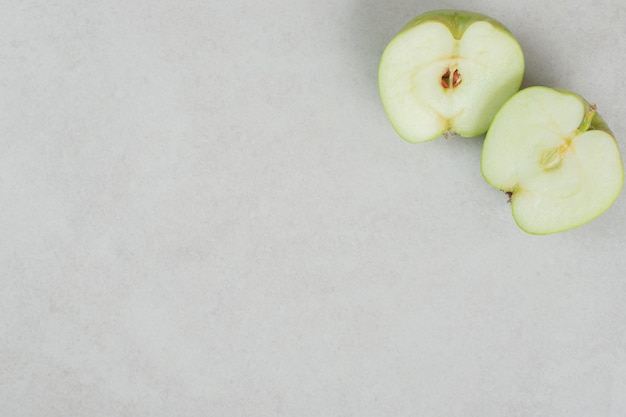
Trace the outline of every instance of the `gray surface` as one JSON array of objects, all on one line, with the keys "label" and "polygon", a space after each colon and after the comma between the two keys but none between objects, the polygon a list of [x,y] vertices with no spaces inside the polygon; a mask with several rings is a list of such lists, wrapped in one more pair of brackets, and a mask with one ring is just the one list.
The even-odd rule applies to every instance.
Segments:
[{"label": "gray surface", "polygon": [[395,136],[380,106],[376,84],[377,62],[386,43],[410,17],[436,7],[467,8],[494,16],[509,26],[526,51],[526,85],[541,84],[575,90],[594,102],[622,142],[626,137],[624,60],[626,7],[621,0],[533,1],[334,1],[318,0],[218,1],[4,1],[0,5],[0,400],[4,416],[483,416],[617,417],[626,415],[626,283],[626,201],[623,197],[600,219],[570,232],[546,237],[525,235],[514,224],[504,195],[485,184],[478,169],[482,138],[440,140],[412,146]]}]

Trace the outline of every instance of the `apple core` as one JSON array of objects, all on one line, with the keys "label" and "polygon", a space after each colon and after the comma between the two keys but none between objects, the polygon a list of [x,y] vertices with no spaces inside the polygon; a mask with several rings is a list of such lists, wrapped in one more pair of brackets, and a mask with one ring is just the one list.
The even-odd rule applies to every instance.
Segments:
[{"label": "apple core", "polygon": [[461,75],[458,69],[455,69],[451,75],[451,69],[448,69],[441,78],[441,83],[442,87],[447,89],[450,88],[456,88],[461,83],[462,79]]}]

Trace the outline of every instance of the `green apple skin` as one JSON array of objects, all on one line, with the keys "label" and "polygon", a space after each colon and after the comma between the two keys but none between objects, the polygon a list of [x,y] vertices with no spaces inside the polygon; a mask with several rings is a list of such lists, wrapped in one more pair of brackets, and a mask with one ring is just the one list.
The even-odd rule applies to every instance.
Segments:
[{"label": "green apple skin", "polygon": [[444,24],[450,31],[455,39],[460,40],[466,29],[474,23],[483,21],[489,23],[495,27],[513,37],[509,30],[502,24],[496,20],[488,16],[474,12],[459,10],[444,9],[440,10],[435,10],[419,15],[405,25],[398,34],[399,35],[427,21],[435,21]]},{"label": "green apple skin", "polygon": [[[590,103],[578,94],[567,90],[550,88],[541,86],[535,86],[522,90],[508,100],[495,117],[492,126],[486,136],[481,157],[481,169],[484,179],[492,186],[508,194],[514,220],[520,229],[530,234],[539,235],[544,235],[563,232],[583,225],[592,221],[601,215],[612,206],[622,192],[624,181],[624,172],[623,163],[618,145],[614,135],[602,117],[594,110],[590,117]],[[557,94],[575,99],[581,108],[586,110],[575,135],[581,135],[586,132],[592,132],[597,131],[606,133],[610,139],[605,141],[609,147],[609,157],[603,158],[601,170],[606,170],[612,179],[606,182],[610,183],[610,190],[603,193],[600,205],[576,221],[564,222],[555,221],[554,227],[538,227],[531,222],[524,220],[518,211],[518,197],[526,191],[516,184],[506,184],[495,179],[493,173],[488,172],[486,159],[494,142],[500,140],[494,132],[507,111],[509,104],[517,100],[521,95],[542,91]],[[579,200],[578,208],[574,207],[566,207],[560,215],[553,218],[567,218],[570,211],[576,211],[594,199],[593,191],[587,200]],[[509,126],[510,131],[516,131],[524,128],[523,124],[531,124],[530,120],[519,120],[517,126]],[[510,166],[515,164],[515,156],[510,156],[507,162]],[[600,182],[593,188],[601,189],[604,184]],[[538,211],[534,215],[541,216],[542,212]],[[504,142],[499,146],[507,146]],[[536,104],[541,107],[541,102]],[[575,150],[569,154],[575,154]]]},{"label": "green apple skin", "polygon": [[[418,16],[405,25],[395,37],[390,41],[382,55],[379,70],[379,88],[384,110],[392,126],[398,135],[410,143],[427,142],[448,133],[455,133],[463,137],[477,137],[486,132],[496,112],[506,100],[520,89],[524,72],[524,58],[522,50],[516,39],[504,25],[489,16],[462,10],[434,10]],[[392,61],[393,47],[421,26],[435,23],[442,25],[447,29],[458,45],[466,32],[476,24],[487,24],[508,43],[503,45],[502,40],[489,52],[496,57],[496,65],[488,65],[490,62],[478,62],[486,69],[480,74],[470,78],[468,72],[467,83],[472,83],[476,87],[462,86],[456,93],[457,113],[468,113],[466,122],[456,125],[449,113],[439,117],[446,122],[437,129],[430,129],[423,134],[415,132],[422,127],[409,129],[402,127],[402,121],[394,114],[399,112],[393,108],[392,94],[386,94],[387,86],[391,82],[385,78],[386,70],[387,61]],[[418,55],[432,46],[426,43],[418,43],[410,53]],[[420,113],[415,122],[426,125],[430,122]],[[498,47],[504,48],[507,53],[502,55]],[[410,90],[417,90],[417,94],[421,94],[420,90],[412,86]],[[432,77],[434,82],[438,81],[437,77]],[[421,96],[418,101],[424,101]],[[466,104],[460,105],[461,100]]]}]

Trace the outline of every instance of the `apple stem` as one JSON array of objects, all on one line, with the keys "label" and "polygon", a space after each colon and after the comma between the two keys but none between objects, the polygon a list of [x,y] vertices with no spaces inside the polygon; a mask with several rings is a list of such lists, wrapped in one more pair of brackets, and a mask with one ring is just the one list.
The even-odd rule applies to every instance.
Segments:
[{"label": "apple stem", "polygon": [[594,104],[590,104],[588,111],[586,113],[582,123],[581,124],[578,130],[581,133],[586,132],[590,127],[593,119],[597,112],[597,106]]}]

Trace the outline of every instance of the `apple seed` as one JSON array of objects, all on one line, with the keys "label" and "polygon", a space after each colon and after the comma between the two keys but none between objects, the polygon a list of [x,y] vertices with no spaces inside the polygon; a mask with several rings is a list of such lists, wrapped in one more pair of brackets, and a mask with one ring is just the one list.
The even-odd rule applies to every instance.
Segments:
[{"label": "apple seed", "polygon": [[451,73],[449,69],[443,74],[443,75],[441,78],[441,84],[443,88],[449,88],[450,76]]},{"label": "apple seed", "polygon": [[453,86],[454,88],[458,86],[461,83],[462,79],[459,71],[456,69],[453,74]]},{"label": "apple seed", "polygon": [[450,88],[455,88],[461,83],[462,79],[461,75],[458,69],[455,69],[453,74],[449,68],[441,77],[441,83],[442,87],[447,89]]}]

